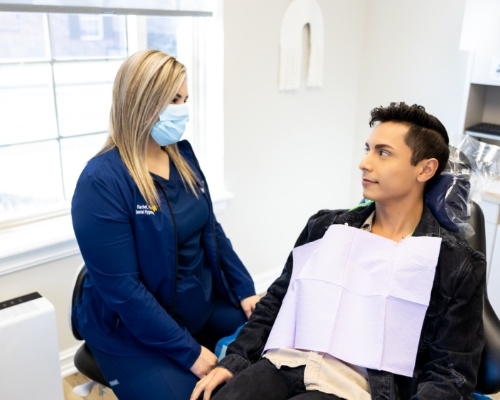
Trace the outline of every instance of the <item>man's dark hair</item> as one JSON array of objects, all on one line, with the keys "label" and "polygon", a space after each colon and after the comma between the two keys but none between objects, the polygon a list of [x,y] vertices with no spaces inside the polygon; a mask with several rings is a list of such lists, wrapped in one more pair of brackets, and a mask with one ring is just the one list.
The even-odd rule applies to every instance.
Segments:
[{"label": "man's dark hair", "polygon": [[447,165],[449,154],[449,139],[447,131],[441,122],[435,117],[427,113],[424,107],[416,104],[409,106],[403,102],[397,103],[393,102],[387,107],[380,107],[374,108],[371,112],[371,118],[369,122],[370,127],[385,122],[397,122],[407,125],[409,129],[405,137],[405,142],[412,151],[412,156],[410,160],[411,165],[416,165],[420,160],[431,158],[436,158],[439,164],[434,176],[429,182],[434,182]]}]

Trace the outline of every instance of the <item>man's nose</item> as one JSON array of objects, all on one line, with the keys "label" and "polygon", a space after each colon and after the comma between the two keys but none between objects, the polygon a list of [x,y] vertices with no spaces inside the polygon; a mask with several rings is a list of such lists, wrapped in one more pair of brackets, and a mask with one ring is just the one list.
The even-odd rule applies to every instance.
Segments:
[{"label": "man's nose", "polygon": [[359,164],[359,169],[362,170],[369,170],[371,166],[370,158],[370,154],[368,151],[362,158]]}]

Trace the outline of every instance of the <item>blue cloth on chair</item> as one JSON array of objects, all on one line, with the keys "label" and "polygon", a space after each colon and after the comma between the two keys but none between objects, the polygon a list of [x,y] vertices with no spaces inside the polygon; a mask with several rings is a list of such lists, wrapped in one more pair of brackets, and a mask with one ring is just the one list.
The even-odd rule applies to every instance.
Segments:
[{"label": "blue cloth on chair", "polygon": [[491,400],[491,397],[484,395],[478,392],[474,392],[473,395],[473,399],[476,400]]},{"label": "blue cloth on chair", "polygon": [[227,348],[231,342],[235,340],[242,328],[243,328],[244,324],[243,323],[232,335],[221,338],[217,343],[215,349],[215,354],[218,358],[219,361],[223,358],[225,357]]},{"label": "blue cloth on chair", "polygon": [[453,232],[461,232],[468,219],[468,205],[470,186],[469,176],[457,174],[444,171],[433,185],[427,190],[426,197],[426,203],[433,214],[443,227]]},{"label": "blue cloth on chair", "polygon": [[443,172],[426,189],[425,200],[427,205],[435,217],[443,227],[453,232],[457,232],[467,238],[474,234],[474,230],[468,222],[470,214],[471,194],[471,180],[472,170],[470,158],[462,151],[450,145],[450,156],[447,164]]}]

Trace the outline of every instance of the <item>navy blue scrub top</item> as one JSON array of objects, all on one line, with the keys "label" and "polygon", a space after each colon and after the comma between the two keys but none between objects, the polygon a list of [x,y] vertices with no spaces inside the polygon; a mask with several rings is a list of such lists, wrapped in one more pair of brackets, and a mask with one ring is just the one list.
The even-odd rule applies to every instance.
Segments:
[{"label": "navy blue scrub top", "polygon": [[179,324],[185,327],[193,334],[198,332],[206,322],[211,313],[214,304],[212,280],[212,272],[206,262],[202,241],[202,236],[209,218],[209,207],[205,198],[200,194],[197,198],[190,189],[185,186],[174,164],[170,160],[170,179],[165,179],[154,174],[156,180],[160,183],[167,196],[177,232],[178,254],[177,286],[176,301],[176,312],[174,317]]}]

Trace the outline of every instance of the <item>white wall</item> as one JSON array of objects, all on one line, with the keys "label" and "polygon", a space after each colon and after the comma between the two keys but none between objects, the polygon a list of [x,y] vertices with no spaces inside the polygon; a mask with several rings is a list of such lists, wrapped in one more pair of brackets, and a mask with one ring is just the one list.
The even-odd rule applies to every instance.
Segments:
[{"label": "white wall", "polygon": [[305,88],[305,82],[297,92],[279,92],[278,85],[280,23],[290,0],[228,0],[224,2],[225,72],[224,89],[225,107],[225,171],[227,189],[234,194],[234,198],[220,219],[240,256],[257,279],[265,275],[274,278],[282,267],[296,239],[310,215],[322,208],[345,207],[349,205],[350,170],[352,162],[353,142],[364,25],[364,1],[318,0],[324,16],[325,41],[324,84],[320,89]]},{"label": "white wall", "polygon": [[461,134],[459,130],[468,56],[458,49],[465,0],[422,0],[415,2],[396,0],[351,1],[333,0],[318,0],[324,16],[325,28],[325,86],[316,90],[301,88],[297,93],[280,93],[277,88],[280,20],[290,0],[264,1],[226,0],[224,4],[225,22],[225,167],[227,187],[235,196],[221,220],[237,251],[258,281],[273,278],[280,271],[293,244],[309,216],[321,208],[339,208],[352,206],[362,197],[357,165],[363,153],[368,127],[369,113],[372,108],[395,101],[421,104],[443,122],[451,134]]},{"label": "white wall", "polygon": [[[325,65],[324,86],[320,89],[307,89],[303,85],[297,93],[279,93],[278,85],[279,30],[282,16],[290,0],[224,0],[225,55],[224,106],[225,122],[225,168],[227,189],[235,195],[219,219],[251,273],[262,282],[272,279],[279,273],[294,242],[309,216],[321,208],[347,207],[358,201],[360,194],[357,165],[368,130],[369,111],[374,107],[401,100],[420,103],[442,120],[450,132],[458,133],[463,98],[467,55],[458,50],[464,0],[421,0],[417,1],[385,0],[318,0],[325,19]],[[67,318],[70,285],[81,259],[77,255],[22,271],[0,276],[0,296],[2,300],[38,290],[56,306],[61,358],[68,361],[77,342],[72,339]]]},{"label": "white wall", "polygon": [[[465,0],[427,0],[411,1],[389,0],[367,1],[366,20],[366,32],[363,44],[362,70],[357,101],[356,132],[354,159],[359,159],[363,153],[365,140],[369,132],[368,123],[371,109],[377,106],[386,105],[393,101],[404,101],[409,104],[422,104],[426,110],[440,119],[447,129],[450,136],[455,138],[463,133],[460,129],[465,88],[465,80],[468,63],[468,53],[459,50],[460,36]],[[361,187],[357,175],[351,188],[351,201],[361,197]]]}]

